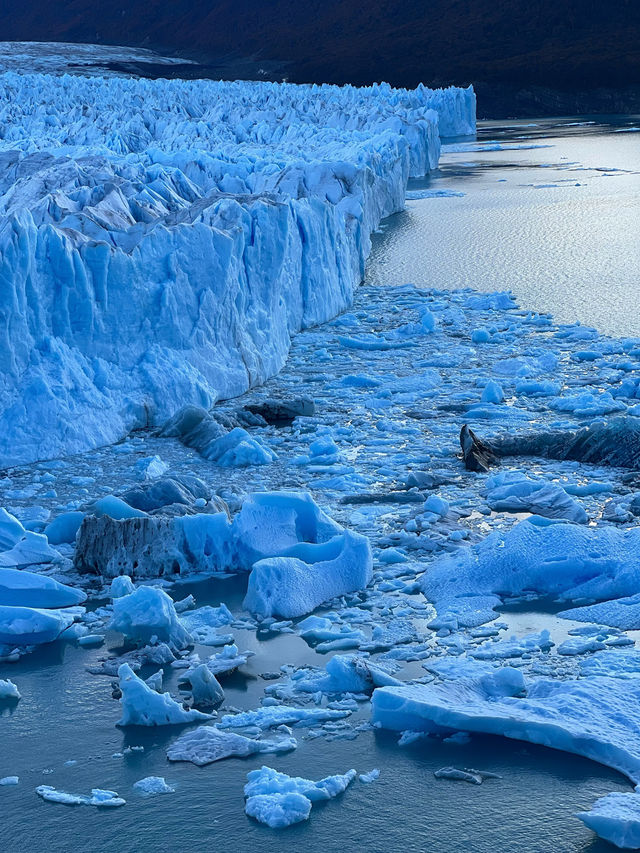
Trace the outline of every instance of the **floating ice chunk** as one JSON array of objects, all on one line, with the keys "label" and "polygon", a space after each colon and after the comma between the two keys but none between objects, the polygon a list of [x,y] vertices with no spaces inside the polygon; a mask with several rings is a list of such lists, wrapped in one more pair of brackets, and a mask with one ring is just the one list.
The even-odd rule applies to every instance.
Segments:
[{"label": "floating ice chunk", "polygon": [[110,595],[112,599],[121,598],[135,592],[135,586],[128,575],[119,575],[112,579],[110,587]]},{"label": "floating ice chunk", "polygon": [[[208,660],[206,665],[215,676],[230,673],[247,663],[248,658],[255,652],[246,651],[241,653],[236,644],[229,644],[224,646],[221,652],[211,656]],[[186,676],[190,675],[188,670]]]},{"label": "floating ice chunk", "polygon": [[[499,595],[519,595],[526,591],[534,591],[540,596],[556,596],[562,600],[585,599],[609,599],[635,593],[640,582],[640,527],[621,530],[611,527],[592,528],[544,520],[534,516],[506,532],[496,531],[478,544],[462,549],[435,563],[423,577],[421,587],[426,597],[434,603],[439,614],[456,614],[460,625],[474,627],[494,618],[493,608],[500,602]],[[602,617],[590,614],[587,621],[604,621]]]},{"label": "floating ice chunk", "polygon": [[153,795],[169,793],[174,793],[175,789],[168,785],[163,777],[155,776],[149,776],[135,782],[133,786],[134,788],[143,794],[152,796]]},{"label": "floating ice chunk", "polygon": [[84,518],[85,513],[78,511],[71,511],[59,515],[45,527],[44,534],[51,545],[58,545],[64,543],[71,543],[75,542],[76,535]]},{"label": "floating ice chunk", "polygon": [[18,519],[4,508],[0,508],[0,552],[4,552],[14,547],[26,534],[26,530]]},{"label": "floating ice chunk", "polygon": [[223,731],[214,726],[201,726],[193,731],[185,733],[167,749],[167,756],[170,761],[189,761],[200,766],[231,757],[244,757],[258,753],[283,753],[296,749],[297,743],[293,737],[286,737],[276,741],[272,741],[248,738],[232,732]]},{"label": "floating ice chunk", "polygon": [[14,786],[19,784],[19,776],[7,776],[0,779],[0,786]]},{"label": "floating ice chunk", "polygon": [[232,728],[256,727],[262,730],[279,726],[296,724],[311,725],[316,723],[342,719],[349,716],[351,712],[347,710],[337,710],[322,708],[301,708],[285,705],[269,705],[250,711],[224,715],[217,723],[218,727],[223,729]]},{"label": "floating ice chunk", "polygon": [[135,473],[143,480],[149,480],[156,479],[166,473],[169,467],[159,456],[155,455],[152,457],[144,458],[137,461],[135,465]]},{"label": "floating ice chunk", "polygon": [[86,595],[83,591],[58,582],[51,578],[24,570],[0,568],[0,605],[4,605],[43,608],[61,608],[82,604],[86,599]]},{"label": "floating ice chunk", "polygon": [[536,634],[531,634],[521,638],[512,637],[511,639],[497,641],[489,640],[469,652],[470,656],[479,660],[501,660],[511,658],[518,658],[532,653],[549,651],[555,644],[551,641],[549,631],[545,629]]},{"label": "floating ice chunk", "polygon": [[586,523],[588,518],[584,508],[566,493],[562,487],[537,478],[531,478],[518,471],[504,471],[487,479],[487,502],[491,509],[500,512],[528,512],[550,518],[561,518],[578,523]]},{"label": "floating ice chunk", "polygon": [[136,725],[143,726],[177,725],[210,719],[211,715],[202,713],[192,709],[186,710],[167,693],[158,694],[134,673],[129,664],[124,663],[119,667],[118,672],[121,692],[122,717],[117,725],[122,726]]},{"label": "floating ice chunk", "polygon": [[309,493],[281,491],[257,493],[245,500],[232,525],[232,533],[237,548],[239,565],[248,570],[259,560],[284,554],[288,549],[300,542],[323,543],[341,532],[342,528],[320,509]]},{"label": "floating ice chunk", "polygon": [[100,516],[107,516],[114,520],[119,520],[144,517],[146,513],[132,507],[123,500],[112,495],[108,495],[96,501],[92,507],[93,514]]},{"label": "floating ice chunk", "polygon": [[483,732],[544,745],[585,756],[622,772],[636,783],[640,778],[640,680],[597,677],[568,681],[540,679],[525,683],[522,672],[507,667],[490,674],[431,684],[380,688],[374,691],[372,702],[372,720],[385,728],[400,731],[408,729],[430,733],[454,731]]},{"label": "floating ice chunk", "polygon": [[306,796],[293,792],[285,793],[265,794],[255,795],[247,799],[245,805],[245,813],[259,822],[267,825],[272,828],[284,828],[308,819],[312,808],[312,803]]},{"label": "floating ice chunk", "polygon": [[4,680],[0,679],[0,701],[7,700],[19,700],[21,696],[16,685],[10,680]]},{"label": "floating ice chunk", "polygon": [[434,776],[439,779],[446,779],[451,780],[464,781],[479,785],[483,781],[482,776],[472,771],[464,770],[452,767],[445,767],[438,770],[434,771]]},{"label": "floating ice chunk", "polygon": [[128,639],[140,644],[149,644],[152,640],[165,642],[175,649],[183,649],[192,644],[193,640],[178,618],[172,599],[161,589],[142,586],[131,594],[114,599],[113,614],[109,627],[121,633]]},{"label": "floating ice chunk", "polygon": [[277,459],[277,454],[256,438],[252,438],[244,428],[236,427],[227,434],[213,441],[203,453],[204,457],[223,467],[242,467],[268,464]]},{"label": "floating ice chunk", "polygon": [[245,811],[249,815],[273,828],[281,828],[307,819],[313,803],[330,799],[344,792],[357,775],[355,770],[350,770],[346,774],[327,777],[317,782],[298,777],[292,777],[265,766],[248,773],[248,781],[244,789],[246,800]]},{"label": "floating ice chunk", "polygon": [[481,397],[481,403],[500,404],[504,402],[505,397],[503,389],[498,383],[493,380],[488,381],[483,390]]},{"label": "floating ice chunk", "polygon": [[49,545],[46,536],[29,531],[25,531],[23,537],[9,550],[0,553],[0,568],[19,568],[26,566],[58,562],[62,559],[60,553]]},{"label": "floating ice chunk", "polygon": [[184,676],[185,680],[190,684],[192,697],[194,706],[205,707],[216,705],[223,701],[224,697],[224,691],[209,667],[205,664],[202,664],[189,671],[188,677]]},{"label": "floating ice chunk", "polygon": [[587,811],[581,812],[576,815],[586,826],[594,831],[598,836],[622,849],[640,849],[640,793],[636,792],[613,792],[597,800],[593,806]]},{"label": "floating ice chunk", "polygon": [[224,636],[217,633],[217,628],[233,623],[233,616],[224,603],[217,607],[205,606],[192,611],[180,617],[181,623],[197,643],[205,645],[223,645]]},{"label": "floating ice chunk", "polygon": [[336,655],[326,664],[325,671],[306,673],[301,670],[294,674],[292,681],[296,690],[308,693],[322,692],[327,693],[342,693],[349,692],[361,694],[370,692],[376,687],[387,685],[398,685],[402,683],[389,674],[382,665],[358,655]]},{"label": "floating ice chunk", "polygon": [[558,654],[566,656],[573,656],[582,654],[591,653],[605,649],[606,647],[605,643],[595,637],[573,637],[560,644],[557,649]]},{"label": "floating ice chunk", "polygon": [[450,508],[447,500],[437,495],[431,494],[424,503],[424,508],[427,512],[431,512],[442,518],[448,514]]},{"label": "floating ice chunk", "polygon": [[370,784],[379,778],[380,774],[380,771],[377,767],[367,773],[359,774],[359,781],[366,784]]},{"label": "floating ice chunk", "polygon": [[6,645],[12,647],[24,647],[52,642],[58,638],[62,632],[74,622],[74,616],[62,610],[49,610],[15,606],[6,606],[0,605],[0,645]]},{"label": "floating ice chunk", "polygon": [[243,607],[264,617],[276,615],[285,618],[294,618],[311,612],[322,603],[335,597],[364,588],[372,579],[372,553],[368,540],[362,535],[347,531],[321,544],[302,542],[286,550],[282,556],[263,559],[254,564],[249,580],[248,588]]},{"label": "floating ice chunk", "polygon": [[100,807],[117,807],[125,805],[126,801],[120,797],[116,792],[100,789],[92,789],[90,796],[76,795],[70,794],[56,789],[51,786],[43,785],[36,788],[37,794],[46,801],[56,803],[68,805],[90,805]]}]

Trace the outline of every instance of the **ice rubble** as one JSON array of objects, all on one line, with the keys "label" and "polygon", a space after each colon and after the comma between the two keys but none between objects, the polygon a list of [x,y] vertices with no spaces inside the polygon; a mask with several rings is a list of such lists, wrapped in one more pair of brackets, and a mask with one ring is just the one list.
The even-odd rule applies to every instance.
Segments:
[{"label": "ice rubble", "polygon": [[346,774],[327,777],[317,782],[299,777],[293,777],[264,766],[248,773],[248,780],[244,790],[246,799],[245,810],[249,816],[273,828],[283,828],[308,819],[313,803],[333,798],[344,792],[357,775],[355,770],[349,770]]},{"label": "ice rubble", "polygon": [[133,428],[160,422],[186,403],[209,407],[218,399],[235,395],[279,371],[295,331],[330,318],[347,306],[362,275],[372,233],[382,218],[402,208],[408,176],[425,174],[438,163],[440,133],[472,133],[475,128],[475,97],[472,90],[396,90],[384,84],[365,89],[263,83],[64,77],[7,73],[0,75],[0,121],[5,128],[0,145],[0,276],[3,310],[9,319],[0,338],[0,466],[77,452],[114,441]]},{"label": "ice rubble", "polygon": [[[534,516],[505,532],[497,530],[476,545],[461,549],[435,563],[424,575],[421,584],[425,596],[433,602],[440,616],[450,616],[461,626],[474,627],[495,618],[494,608],[501,603],[501,596],[517,596],[533,591],[538,597],[551,596],[565,601],[621,598],[635,592],[640,581],[640,528],[617,529],[611,526],[592,528],[558,522],[551,522]],[[606,622],[603,610],[597,618]]]},{"label": "ice rubble", "polygon": [[372,720],[383,727],[397,731],[411,730],[439,734],[455,731],[480,732],[540,744],[584,756],[620,771],[638,784],[640,779],[640,680],[593,676],[585,679],[563,681],[543,678],[527,681],[520,670],[504,667],[493,672],[485,671],[440,683],[383,687],[375,690],[372,699]]}]

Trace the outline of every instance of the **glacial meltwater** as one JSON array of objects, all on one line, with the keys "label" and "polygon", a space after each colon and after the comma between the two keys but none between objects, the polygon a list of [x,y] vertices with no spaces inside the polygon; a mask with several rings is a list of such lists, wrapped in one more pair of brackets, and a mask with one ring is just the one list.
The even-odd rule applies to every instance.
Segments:
[{"label": "glacial meltwater", "polygon": [[[167,760],[166,748],[190,727],[116,728],[121,706],[112,695],[114,678],[86,671],[122,643],[121,635],[107,631],[105,645],[97,650],[58,640],[13,663],[0,663],[0,678],[15,681],[22,697],[18,703],[0,701],[0,777],[19,776],[18,785],[0,786],[0,849],[5,853],[163,853],[214,850],[242,853],[288,849],[310,853],[425,853],[520,851],[527,853],[603,853],[611,849],[575,817],[608,792],[633,790],[627,778],[591,760],[514,740],[475,734],[465,743],[423,737],[399,747],[399,733],[369,728],[370,703],[360,701],[347,726],[292,728],[299,747],[287,754],[232,758],[203,767]],[[421,288],[512,290],[522,308],[553,313],[555,322],[587,324],[616,337],[640,335],[637,288],[640,259],[640,151],[637,119],[575,119],[480,125],[477,140],[445,143],[439,169],[428,180],[411,182],[406,211],[388,219],[375,239],[365,282],[349,319],[298,335],[283,373],[268,383],[268,392],[310,393],[327,422],[355,429],[364,425],[362,409],[349,406],[354,384],[336,382],[351,375],[343,354],[329,351],[330,334],[349,328],[368,311],[403,321],[394,286],[412,283]],[[46,512],[74,499],[93,499],[132,484],[133,460],[159,454],[173,473],[192,472],[223,489],[310,488],[333,517],[362,531],[393,531],[409,517],[409,504],[350,504],[319,464],[314,478],[287,464],[305,449],[304,429],[264,432],[281,459],[265,468],[222,469],[175,441],[140,433],[114,448],[104,448],[59,464],[42,463],[9,471],[0,504],[26,519],[34,502]],[[339,797],[314,806],[309,820],[285,830],[274,831],[245,816],[243,790],[248,771],[265,764],[295,776],[317,779],[354,768],[361,775],[379,767],[380,776],[368,785],[357,780]],[[256,652],[237,673],[220,679],[226,695],[219,717],[228,709],[254,709],[286,665],[324,667],[330,655],[318,654],[298,634],[228,626],[239,649]],[[406,422],[385,421],[384,394],[372,398],[366,461],[357,460],[357,448],[344,454],[354,487],[386,486],[407,471],[393,471],[393,453],[414,441]],[[198,606],[223,602],[241,619],[246,576],[187,581],[170,590],[177,600],[193,593]],[[517,636],[547,628],[558,645],[576,623],[557,618],[552,611],[521,608],[499,614]],[[100,787],[117,792],[127,803],[117,810],[52,804],[35,795],[42,784],[79,795]],[[478,785],[434,777],[434,772],[447,765],[498,774]],[[175,792],[150,796],[135,789],[133,783],[147,776],[162,776]],[[371,372],[381,377],[407,350],[370,353]],[[580,474],[577,463],[536,462],[529,465],[533,474]],[[440,431],[442,464],[456,452],[454,419]],[[479,537],[495,527],[495,517],[468,512],[469,528]],[[469,387],[445,387],[450,412],[459,411]],[[399,678],[428,677],[419,659],[402,665]],[[165,666],[163,689],[178,695],[178,669]],[[54,471],[56,494],[48,494],[39,475]],[[602,496],[586,498],[588,512],[602,513]],[[203,660],[216,649],[195,645]],[[362,370],[368,354],[353,350]],[[440,353],[444,375],[449,352]],[[619,476],[594,469],[599,478]],[[387,443],[370,442],[372,431]],[[142,668],[144,678],[158,667]]]}]

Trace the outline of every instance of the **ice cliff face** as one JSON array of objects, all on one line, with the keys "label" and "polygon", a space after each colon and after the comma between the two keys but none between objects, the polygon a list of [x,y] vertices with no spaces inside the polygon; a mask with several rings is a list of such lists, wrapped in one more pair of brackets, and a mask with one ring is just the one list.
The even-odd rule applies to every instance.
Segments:
[{"label": "ice cliff face", "polygon": [[475,97],[472,90],[395,90],[385,84],[366,89],[283,85],[269,83],[111,79],[0,74],[0,467],[75,452],[117,440],[134,427],[157,423],[187,403],[210,407],[219,399],[236,395],[280,370],[295,331],[326,320],[345,308],[363,274],[371,234],[382,218],[403,207],[406,181],[435,167],[439,154],[439,135],[466,134],[475,130]]}]

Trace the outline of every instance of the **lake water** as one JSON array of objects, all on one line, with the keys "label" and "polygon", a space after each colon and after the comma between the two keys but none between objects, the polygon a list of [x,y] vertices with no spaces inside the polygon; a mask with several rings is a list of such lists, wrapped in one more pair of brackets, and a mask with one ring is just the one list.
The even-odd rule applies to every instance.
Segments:
[{"label": "lake water", "polygon": [[411,187],[464,192],[463,197],[433,198],[408,202],[406,211],[389,219],[383,238],[376,241],[369,267],[369,281],[382,284],[405,283],[444,288],[472,287],[483,291],[512,290],[523,307],[552,313],[558,322],[580,322],[597,327],[601,332],[618,335],[640,335],[640,134],[640,116],[603,119],[498,123],[484,122],[479,124],[478,143],[445,144],[439,170],[426,181],[414,182]]},{"label": "lake water", "polygon": [[[305,739],[305,729],[296,730],[299,749],[285,756],[223,761],[205,768],[166,762],[166,747],[181,731],[171,726],[158,730],[118,729],[119,705],[111,696],[111,679],[87,674],[86,667],[104,653],[56,643],[14,664],[0,665],[0,677],[16,680],[23,697],[15,709],[0,710],[0,776],[19,775],[19,786],[0,788],[1,850],[5,853],[135,853],[177,853],[221,849],[233,853],[256,851],[418,853],[521,851],[528,853],[603,853],[614,848],[597,840],[574,816],[607,792],[632,789],[624,777],[585,759],[513,741],[477,736],[466,746],[427,740],[400,749],[392,732],[363,732],[354,740]],[[440,287],[474,286],[483,290],[513,289],[524,307],[550,311],[564,321],[580,320],[615,334],[640,334],[640,318],[637,310],[639,149],[637,133],[618,131],[634,123],[577,125],[570,122],[481,126],[478,144],[457,143],[445,151],[439,172],[411,189],[455,191],[466,195],[409,201],[406,212],[389,219],[376,241],[368,272],[368,282],[384,285],[409,282]],[[242,791],[248,771],[264,762],[283,771],[315,778],[356,768],[361,773],[380,767],[381,777],[370,786],[355,782],[340,799],[314,807],[310,821],[280,833],[258,825],[244,816]],[[243,672],[225,680],[226,706],[256,708],[267,682],[259,676],[286,663],[323,665],[327,662],[297,636],[281,635],[259,641],[254,632],[235,630],[236,644],[256,652]],[[128,805],[114,811],[46,804],[34,792],[41,783],[79,794],[100,786],[118,791]],[[245,580],[238,579],[183,585],[178,597],[193,591],[199,605],[224,601],[239,614]],[[502,776],[478,786],[435,779],[432,772],[445,765],[479,768]],[[162,775],[176,792],[146,799],[131,788],[134,782],[147,775]],[[518,633],[557,623],[556,617],[519,613],[512,617]],[[164,689],[176,691],[176,673],[167,669]],[[113,758],[127,746],[144,746],[144,751]],[[107,649],[117,645],[118,637],[107,635]],[[359,713],[363,721],[369,717],[366,703]],[[212,650],[196,647],[203,658]]]}]

